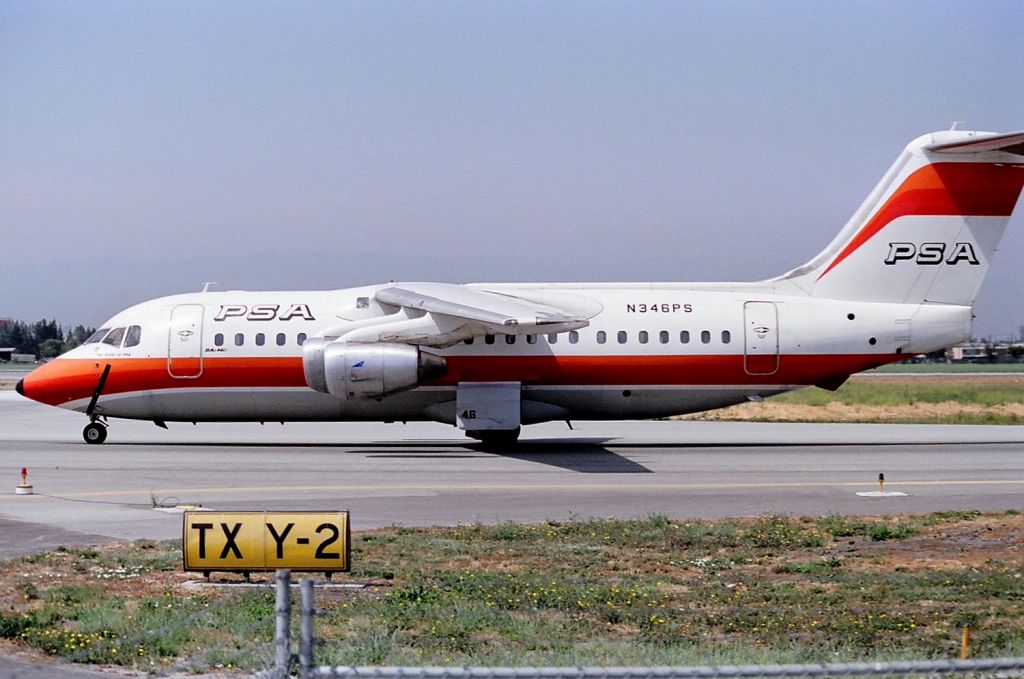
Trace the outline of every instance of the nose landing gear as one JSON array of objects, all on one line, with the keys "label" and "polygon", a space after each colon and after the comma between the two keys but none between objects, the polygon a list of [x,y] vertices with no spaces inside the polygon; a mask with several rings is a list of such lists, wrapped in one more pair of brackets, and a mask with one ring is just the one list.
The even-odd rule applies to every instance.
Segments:
[{"label": "nose landing gear", "polygon": [[83,429],[83,438],[87,444],[103,444],[107,437],[107,426],[99,421],[99,416],[96,415],[96,407],[99,399],[111,370],[111,364],[107,364],[103,370],[89,404],[86,410],[86,414],[90,417],[90,423]]},{"label": "nose landing gear", "polygon": [[107,437],[107,427],[103,424],[97,421],[93,421],[84,428],[83,433],[84,441],[88,444],[100,444],[104,443]]}]

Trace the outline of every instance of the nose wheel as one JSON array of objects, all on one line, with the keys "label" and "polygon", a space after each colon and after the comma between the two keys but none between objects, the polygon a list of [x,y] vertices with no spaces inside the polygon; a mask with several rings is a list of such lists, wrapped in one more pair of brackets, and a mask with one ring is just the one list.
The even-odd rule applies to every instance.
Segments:
[{"label": "nose wheel", "polygon": [[107,427],[99,421],[100,415],[96,414],[97,404],[111,370],[112,365],[107,363],[99,379],[89,404],[85,412],[90,418],[90,423],[83,429],[83,438],[87,444],[103,444],[107,437]]},{"label": "nose wheel", "polygon": [[107,427],[98,422],[92,422],[83,429],[83,438],[87,444],[100,444],[104,443],[107,437]]}]

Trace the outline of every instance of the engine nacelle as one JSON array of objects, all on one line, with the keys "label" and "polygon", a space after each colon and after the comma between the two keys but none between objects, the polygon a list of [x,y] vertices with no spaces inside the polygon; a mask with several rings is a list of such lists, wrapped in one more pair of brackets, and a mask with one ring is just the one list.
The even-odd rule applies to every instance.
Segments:
[{"label": "engine nacelle", "polygon": [[303,347],[304,370],[308,386],[346,400],[381,397],[412,388],[423,382],[442,376],[447,370],[446,361],[441,357],[421,351],[418,347],[395,343],[374,343],[360,344],[337,341],[308,340]]},{"label": "engine nacelle", "polygon": [[302,345],[304,375],[307,385],[311,388],[324,393],[329,393],[326,377],[324,361],[324,351],[333,341],[320,338],[309,338]]}]

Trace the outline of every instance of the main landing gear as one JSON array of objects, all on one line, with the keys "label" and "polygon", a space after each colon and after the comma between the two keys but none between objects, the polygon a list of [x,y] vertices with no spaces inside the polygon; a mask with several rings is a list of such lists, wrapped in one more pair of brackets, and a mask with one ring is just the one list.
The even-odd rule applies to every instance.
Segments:
[{"label": "main landing gear", "polygon": [[83,431],[83,438],[87,444],[100,444],[104,443],[107,437],[107,426],[98,421],[93,421],[85,427]]},{"label": "main landing gear", "polygon": [[518,427],[510,430],[467,430],[466,435],[472,438],[479,440],[484,447],[502,447],[515,445],[522,429]]}]

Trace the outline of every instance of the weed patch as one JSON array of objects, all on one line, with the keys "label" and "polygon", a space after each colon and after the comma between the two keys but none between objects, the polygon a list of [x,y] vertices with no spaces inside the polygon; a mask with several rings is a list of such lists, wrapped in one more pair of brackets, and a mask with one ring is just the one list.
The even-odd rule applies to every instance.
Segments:
[{"label": "weed patch", "polygon": [[[967,511],[896,517],[792,517],[777,515],[718,521],[678,521],[658,514],[629,521],[578,518],[534,524],[473,525],[431,529],[391,528],[354,535],[354,570],[347,578],[370,585],[362,590],[319,589],[318,662],[333,664],[588,665],[797,662],[955,656],[963,624],[972,625],[976,655],[1014,654],[1024,648],[1024,629],[1018,624],[1024,607],[1024,517],[1018,512],[987,514]],[[66,549],[0,563],[0,592],[6,592],[0,619],[0,637],[72,661],[125,667],[149,672],[260,671],[271,663],[274,595],[270,589],[235,591],[195,587],[193,576],[180,572],[177,543],[142,542],[90,550]]]},{"label": "weed patch", "polygon": [[812,387],[778,395],[759,403],[746,403],[719,410],[685,416],[684,419],[812,422],[873,422],[939,424],[1024,424],[1024,375],[965,375],[947,374],[922,375],[876,374],[854,376],[835,392]]}]

